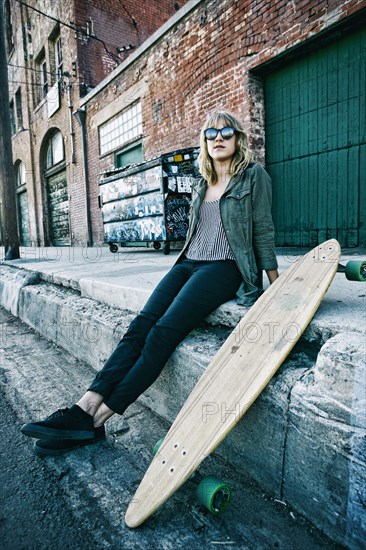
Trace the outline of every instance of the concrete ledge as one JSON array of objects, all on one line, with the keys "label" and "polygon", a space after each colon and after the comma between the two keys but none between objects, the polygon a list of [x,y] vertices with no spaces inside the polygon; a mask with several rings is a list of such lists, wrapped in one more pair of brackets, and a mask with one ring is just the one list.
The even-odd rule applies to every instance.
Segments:
[{"label": "concrete ledge", "polygon": [[[352,548],[361,548],[366,535],[365,514],[365,503],[362,499],[362,480],[366,477],[365,458],[365,391],[364,334],[359,332],[341,333],[342,319],[336,324],[328,323],[321,313],[309,327],[300,344],[260,396],[243,420],[218,449],[217,453],[239,470],[245,471],[273,496],[288,503],[334,540],[342,544],[350,544]],[[42,281],[39,276],[4,266],[0,273],[0,299],[3,306],[41,334],[98,370],[103,364],[126,329],[134,314],[80,295],[78,291]],[[160,378],[140,399],[142,403],[171,423],[210,360],[225,340],[230,329],[222,326],[208,326],[194,331],[177,349]],[[214,324],[232,324],[243,309],[228,303],[207,320]],[[325,343],[316,359],[319,349]]]},{"label": "concrete ledge", "polygon": [[104,282],[103,285],[93,279],[83,279],[79,280],[81,295],[85,297],[89,297],[102,303],[125,310],[127,304],[129,305],[128,309],[134,312],[140,311],[143,307],[150,296],[152,289],[140,288],[137,292],[135,288],[127,285],[122,288],[118,284],[110,282]]},{"label": "concrete ledge", "polygon": [[9,267],[0,267],[0,304],[6,309],[16,316],[18,315],[18,307],[21,291],[25,286],[37,284],[40,280],[39,274],[35,272],[31,272]]},{"label": "concrete ledge", "polygon": [[364,333],[341,333],[327,341],[320,351],[315,366],[304,374],[292,388],[288,414],[288,424],[283,477],[283,494],[287,502],[301,504],[302,511],[317,525],[327,525],[327,531],[330,536],[352,548],[361,548],[366,542],[366,485],[366,346]]},{"label": "concrete ledge", "polygon": [[99,370],[118,342],[133,318],[133,314],[112,308],[89,299],[80,297],[79,293],[68,289],[60,288],[46,283],[40,285],[24,287],[19,299],[18,316],[21,320],[34,329],[40,334],[65,349],[77,358],[84,361]]}]

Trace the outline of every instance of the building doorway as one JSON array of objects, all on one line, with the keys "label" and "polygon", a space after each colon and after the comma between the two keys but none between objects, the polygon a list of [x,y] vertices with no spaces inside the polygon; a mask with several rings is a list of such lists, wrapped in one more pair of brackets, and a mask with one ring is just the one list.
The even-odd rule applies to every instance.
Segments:
[{"label": "building doorway", "polygon": [[47,143],[46,147],[45,170],[44,174],[46,203],[44,206],[46,212],[48,240],[50,245],[57,246],[71,245],[69,206],[69,199],[66,169],[64,142],[60,131],[57,131],[52,134]]}]

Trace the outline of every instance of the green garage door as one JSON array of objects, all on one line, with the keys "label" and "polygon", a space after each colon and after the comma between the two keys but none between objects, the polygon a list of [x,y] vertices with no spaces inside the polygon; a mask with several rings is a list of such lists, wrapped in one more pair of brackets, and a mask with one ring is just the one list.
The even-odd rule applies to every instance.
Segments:
[{"label": "green garage door", "polygon": [[287,65],[284,59],[282,68],[265,77],[266,139],[266,166],[273,179],[273,210],[278,245],[299,246],[312,246],[328,238],[336,237],[343,246],[362,246],[366,245],[366,75],[366,30],[360,30]]}]

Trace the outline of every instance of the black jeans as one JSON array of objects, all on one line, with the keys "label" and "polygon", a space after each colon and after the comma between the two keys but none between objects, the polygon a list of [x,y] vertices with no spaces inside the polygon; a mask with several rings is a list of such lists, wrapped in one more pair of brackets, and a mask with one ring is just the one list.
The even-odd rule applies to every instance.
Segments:
[{"label": "black jeans", "polygon": [[234,298],[242,279],[235,262],[231,260],[207,261],[196,261],[185,258],[172,268],[157,286],[140,314],[134,319],[120,342],[88,389],[103,396],[105,404],[116,413],[122,414],[157,378],[174,350],[190,331],[198,326],[203,319],[224,302]]}]

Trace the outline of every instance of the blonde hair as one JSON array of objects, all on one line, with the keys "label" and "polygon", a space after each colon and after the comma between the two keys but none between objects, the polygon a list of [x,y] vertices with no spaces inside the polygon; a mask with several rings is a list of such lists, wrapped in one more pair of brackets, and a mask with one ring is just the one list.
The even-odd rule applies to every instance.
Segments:
[{"label": "blonde hair", "polygon": [[211,185],[215,185],[218,180],[218,175],[215,169],[213,160],[208,153],[207,144],[204,134],[205,129],[212,127],[217,127],[218,123],[235,128],[236,150],[231,162],[230,169],[230,175],[235,175],[247,167],[252,160],[252,153],[248,146],[248,138],[240,121],[235,115],[227,111],[216,111],[208,116],[201,130],[200,137],[200,151],[198,159],[200,172],[203,178]]}]

